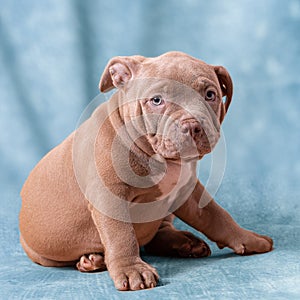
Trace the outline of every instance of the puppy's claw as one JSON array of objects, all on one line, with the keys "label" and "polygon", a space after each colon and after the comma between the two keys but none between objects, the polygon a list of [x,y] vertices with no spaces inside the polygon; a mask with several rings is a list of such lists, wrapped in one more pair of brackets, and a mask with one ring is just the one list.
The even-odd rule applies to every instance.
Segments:
[{"label": "puppy's claw", "polygon": [[123,283],[123,287],[127,289],[128,285],[128,281],[124,281]]},{"label": "puppy's claw", "polygon": [[235,253],[239,255],[244,255],[245,253],[245,245],[241,244],[243,245],[239,245],[235,250]]}]

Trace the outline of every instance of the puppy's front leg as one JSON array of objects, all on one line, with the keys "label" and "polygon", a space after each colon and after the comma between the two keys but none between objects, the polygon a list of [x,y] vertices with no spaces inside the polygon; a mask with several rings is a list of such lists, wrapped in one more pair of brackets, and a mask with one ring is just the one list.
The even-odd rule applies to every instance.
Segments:
[{"label": "puppy's front leg", "polygon": [[[226,211],[217,204],[210,196],[199,181],[198,182],[192,194],[186,202],[178,209],[173,213],[178,217],[191,226],[205,234],[210,239],[216,242],[219,248],[228,247],[232,248],[237,254],[241,254],[264,253],[272,250],[273,244],[272,239],[241,228]],[[199,207],[199,203],[201,196],[204,197],[205,203],[209,202],[205,207],[201,208]]]},{"label": "puppy's front leg", "polygon": [[158,280],[158,275],[155,269],[140,258],[139,252],[139,248],[134,229],[132,224],[119,221],[106,216],[93,207],[91,207],[92,218],[99,232],[101,241],[104,246],[105,251],[104,256],[106,265],[110,275],[114,282],[115,286],[118,290],[136,290],[155,287]]}]

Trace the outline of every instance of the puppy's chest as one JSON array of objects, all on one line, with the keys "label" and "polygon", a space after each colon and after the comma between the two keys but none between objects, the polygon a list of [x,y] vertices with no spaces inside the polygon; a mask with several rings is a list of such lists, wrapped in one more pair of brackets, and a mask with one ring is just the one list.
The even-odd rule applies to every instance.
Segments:
[{"label": "puppy's chest", "polygon": [[189,196],[193,190],[195,185],[196,179],[194,167],[192,164],[184,164],[186,165],[173,166],[169,166],[165,175],[159,183],[158,183],[156,188],[160,191],[160,195],[156,200],[166,200],[170,205],[179,198],[181,199]]},{"label": "puppy's chest", "polygon": [[142,176],[139,174],[137,184],[132,190],[132,197],[130,197],[132,202],[141,203],[148,203],[154,201],[164,200],[161,204],[166,208],[172,206],[177,199],[185,201],[193,191],[197,181],[196,172],[196,163],[190,163],[181,164],[175,163],[167,163],[164,169],[160,166],[157,170],[154,165],[153,170],[150,166],[150,171],[146,176]]}]

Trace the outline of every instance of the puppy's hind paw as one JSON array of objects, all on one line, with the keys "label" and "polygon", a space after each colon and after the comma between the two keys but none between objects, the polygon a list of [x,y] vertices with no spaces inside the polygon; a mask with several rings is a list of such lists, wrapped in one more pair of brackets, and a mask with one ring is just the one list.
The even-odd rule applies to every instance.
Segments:
[{"label": "puppy's hind paw", "polygon": [[158,232],[151,242],[145,246],[145,251],[152,255],[165,256],[188,257],[193,258],[208,257],[211,253],[209,246],[201,239],[197,237],[191,233],[187,231],[180,231],[175,229],[171,227],[165,227],[158,231]]},{"label": "puppy's hind paw", "polygon": [[104,257],[100,254],[91,254],[87,255],[83,255],[80,259],[78,263],[77,261],[76,267],[79,271],[84,272],[101,271],[106,270],[106,265],[104,261]]},{"label": "puppy's hind paw", "polygon": [[188,257],[197,258],[210,256],[211,252],[209,246],[201,239],[195,236],[191,233],[187,231],[186,231],[181,232],[188,238],[187,242],[181,245],[181,246],[178,250],[178,255],[182,257]]}]

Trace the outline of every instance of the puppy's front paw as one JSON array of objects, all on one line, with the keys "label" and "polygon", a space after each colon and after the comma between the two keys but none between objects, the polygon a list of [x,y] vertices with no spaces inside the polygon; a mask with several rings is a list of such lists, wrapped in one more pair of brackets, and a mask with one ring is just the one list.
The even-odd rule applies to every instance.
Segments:
[{"label": "puppy's front paw", "polygon": [[112,278],[114,282],[116,288],[121,291],[132,290],[138,290],[148,288],[152,288],[156,286],[158,281],[159,277],[155,268],[144,262],[139,258],[134,259],[134,262],[130,259],[125,258],[121,261],[119,261],[112,266],[109,271]]},{"label": "puppy's front paw", "polygon": [[[273,248],[273,241],[270,237],[266,236],[260,235],[251,231],[246,230],[242,229],[242,231],[238,236],[238,237],[233,238],[228,244],[228,246],[234,250],[236,254],[242,255],[246,255],[258,253],[263,253],[271,251]],[[220,247],[218,248],[222,248],[227,245],[225,245],[221,243],[216,244]]]}]

